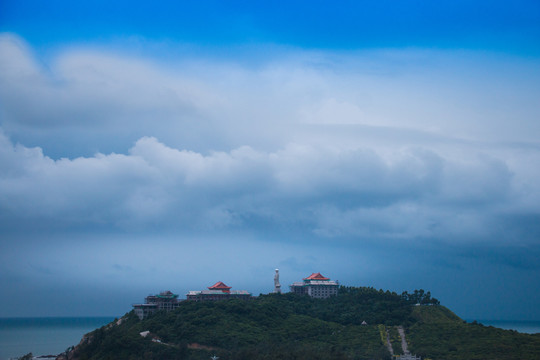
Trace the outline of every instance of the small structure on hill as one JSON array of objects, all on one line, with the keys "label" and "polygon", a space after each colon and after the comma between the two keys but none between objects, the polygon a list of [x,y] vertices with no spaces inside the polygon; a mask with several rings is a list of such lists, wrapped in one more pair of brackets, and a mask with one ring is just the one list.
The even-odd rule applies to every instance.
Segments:
[{"label": "small structure on hill", "polygon": [[339,284],[337,281],[333,281],[328,278],[324,276],[320,273],[313,273],[308,277],[304,278],[302,282],[295,282],[289,286],[292,293],[308,295],[314,298],[327,298],[331,296],[337,295],[338,291]]},{"label": "small structure on hill", "polygon": [[231,299],[237,299],[248,300],[252,298],[252,294],[245,290],[231,290],[231,287],[220,281],[207,288],[208,290],[193,291],[189,291],[186,296],[187,300],[198,301],[211,301]]},{"label": "small structure on hill", "polygon": [[282,294],[281,293],[281,286],[279,280],[279,269],[275,269],[274,282],[274,293]]},{"label": "small structure on hill", "polygon": [[135,313],[141,320],[158,311],[162,310],[167,311],[171,311],[178,308],[180,302],[178,299],[178,295],[174,294],[170,291],[164,291],[160,293],[155,295],[150,295],[145,298],[145,304],[134,304],[132,305],[134,309]]}]

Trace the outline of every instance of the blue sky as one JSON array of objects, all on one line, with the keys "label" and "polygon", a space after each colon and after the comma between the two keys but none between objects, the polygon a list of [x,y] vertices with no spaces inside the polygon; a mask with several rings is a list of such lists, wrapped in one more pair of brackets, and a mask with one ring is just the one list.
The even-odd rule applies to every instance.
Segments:
[{"label": "blue sky", "polygon": [[413,1],[252,3],[248,2],[94,2],[90,3],[2,1],[0,5],[0,281],[4,296],[0,301],[0,316],[120,315],[149,293],[169,289],[181,294],[222,281],[236,289],[247,289],[256,294],[272,291],[274,268],[279,267],[284,286],[317,271],[346,284],[402,291],[424,288],[465,319],[540,319],[540,184],[540,5],[536,2],[441,2]]},{"label": "blue sky", "polygon": [[441,1],[436,3],[428,1],[341,1],[329,7],[325,1],[292,1],[284,3],[272,3],[241,1],[162,2],[154,3],[139,1],[96,1],[89,3],[58,1],[27,1],[23,2],[3,1],[2,6],[2,27],[8,31],[15,31],[33,44],[46,45],[67,43],[107,42],[117,38],[137,36],[154,40],[170,40],[211,47],[235,44],[250,45],[273,43],[303,48],[346,49],[395,47],[461,48],[506,51],[528,54],[538,54],[538,44],[540,13],[538,2],[532,1],[515,1],[511,6],[505,1]]}]

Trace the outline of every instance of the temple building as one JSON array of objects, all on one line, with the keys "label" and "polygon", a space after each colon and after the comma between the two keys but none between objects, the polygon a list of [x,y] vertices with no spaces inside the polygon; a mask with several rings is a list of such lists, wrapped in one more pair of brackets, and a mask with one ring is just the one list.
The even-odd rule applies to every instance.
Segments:
[{"label": "temple building", "polygon": [[302,282],[295,282],[289,286],[292,293],[307,295],[314,298],[327,298],[331,296],[337,295],[338,292],[339,282],[330,280],[330,278],[325,277],[319,273],[313,273],[308,277],[304,278]]},{"label": "temple building", "polygon": [[135,313],[141,320],[158,311],[162,310],[167,311],[171,311],[179,307],[180,302],[178,299],[178,295],[174,294],[170,291],[164,291],[159,294],[155,295],[150,295],[145,298],[145,304],[133,304],[133,306]]},{"label": "temple building", "polygon": [[237,299],[248,300],[252,298],[252,294],[245,290],[230,290],[232,288],[220,281],[215,284],[209,287],[208,286],[208,290],[195,291],[189,291],[186,296],[187,300],[198,301],[211,301],[231,299]]}]

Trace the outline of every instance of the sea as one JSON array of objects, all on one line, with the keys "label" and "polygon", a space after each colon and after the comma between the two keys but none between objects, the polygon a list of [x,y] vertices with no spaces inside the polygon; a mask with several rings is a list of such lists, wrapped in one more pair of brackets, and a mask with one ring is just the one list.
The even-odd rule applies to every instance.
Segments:
[{"label": "sea", "polygon": [[[83,335],[113,321],[115,317],[54,317],[52,318],[0,318],[0,360],[6,360],[22,356],[31,352],[34,356],[47,355],[56,355],[79,343]],[[540,321],[512,321],[490,320],[477,320],[487,326],[492,326],[510,330],[514,330],[524,333],[540,333]]]},{"label": "sea", "polygon": [[34,356],[47,355],[56,355],[65,351],[68,347],[73,346],[79,343],[83,335],[113,321],[115,317],[51,317],[47,318],[0,318],[0,360],[5,360],[20,357],[31,352]]}]

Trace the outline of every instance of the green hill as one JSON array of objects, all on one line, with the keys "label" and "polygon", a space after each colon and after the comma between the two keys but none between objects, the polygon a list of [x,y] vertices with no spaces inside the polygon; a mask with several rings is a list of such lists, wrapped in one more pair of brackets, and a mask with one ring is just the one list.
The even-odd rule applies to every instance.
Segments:
[{"label": "green hill", "polygon": [[540,334],[523,334],[515,331],[502,329],[475,323],[470,324],[463,321],[449,310],[443,307],[418,307],[413,310],[412,315],[417,321],[408,328],[408,339],[411,351],[425,357],[436,359],[458,360],[465,359],[475,360],[496,359],[540,359]]},{"label": "green hill", "polygon": [[[422,291],[411,294],[398,294],[371,288],[350,288],[342,287],[338,296],[323,300],[290,294],[276,295],[262,295],[250,301],[235,300],[212,302],[198,302],[184,301],[177,310],[168,313],[162,312],[141,321],[131,312],[118,321],[87,334],[76,348],[66,355],[70,359],[207,359],[214,354],[224,359],[390,359],[386,340],[388,336],[395,354],[402,354],[398,326],[403,326],[411,353],[434,359],[540,359],[540,335],[530,335],[473,324],[467,324],[445,307],[438,305],[414,306],[418,301],[425,304],[439,304]],[[139,334],[145,331],[150,331],[145,338]]]}]

